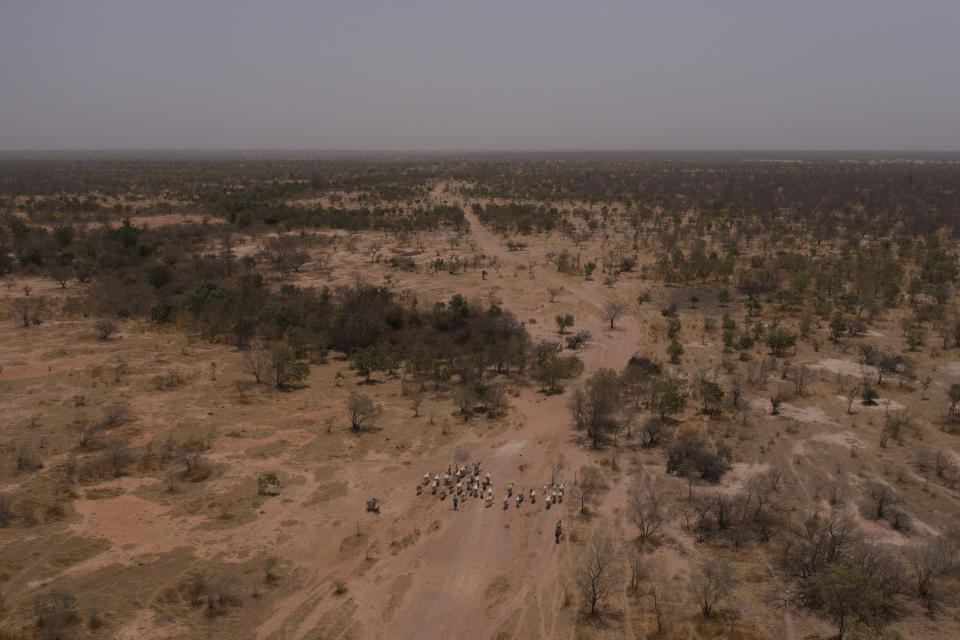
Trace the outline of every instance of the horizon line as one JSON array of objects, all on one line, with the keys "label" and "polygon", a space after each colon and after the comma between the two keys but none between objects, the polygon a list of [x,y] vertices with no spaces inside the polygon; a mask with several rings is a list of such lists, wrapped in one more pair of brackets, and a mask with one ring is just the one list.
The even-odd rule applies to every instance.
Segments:
[{"label": "horizon line", "polygon": [[79,154],[102,155],[167,155],[171,154],[194,155],[227,154],[285,154],[356,155],[417,155],[440,156],[525,155],[564,155],[617,154],[621,155],[718,154],[756,154],[842,155],[846,154],[882,156],[887,155],[960,155],[960,149],[837,149],[799,148],[643,148],[545,149],[414,149],[377,149],[272,148],[268,147],[252,148],[175,148],[144,148],[42,148],[0,149],[0,156],[37,155],[75,155]]}]

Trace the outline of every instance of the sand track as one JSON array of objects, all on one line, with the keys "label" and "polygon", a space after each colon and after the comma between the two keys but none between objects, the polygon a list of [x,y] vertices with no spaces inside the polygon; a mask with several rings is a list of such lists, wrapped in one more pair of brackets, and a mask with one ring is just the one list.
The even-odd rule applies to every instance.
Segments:
[{"label": "sand track", "polygon": [[[276,605],[273,615],[258,629],[257,638],[309,638],[325,615],[344,606],[344,600],[320,595],[330,588],[327,575],[346,575],[351,589],[346,597],[360,605],[354,618],[366,636],[379,638],[418,637],[428,628],[433,638],[485,634],[509,622],[517,637],[556,637],[560,594],[558,582],[568,549],[553,542],[553,529],[557,519],[567,517],[570,501],[547,512],[541,503],[503,510],[500,501],[505,482],[514,482],[517,487],[540,486],[549,479],[551,464],[559,455],[566,457],[569,475],[588,459],[570,429],[565,394],[545,397],[527,388],[511,403],[521,417],[520,425],[501,446],[477,445],[470,452],[493,474],[497,498],[489,510],[472,499],[455,515],[449,500],[441,502],[426,495],[417,497],[412,487],[423,470],[444,468],[452,458],[453,445],[390,476],[379,476],[377,495],[384,495],[392,511],[365,525],[373,527],[368,539],[383,541],[389,530],[419,530],[422,534],[410,549],[389,556],[382,546],[377,563],[360,577],[352,576],[356,562],[332,561],[328,554],[303,554],[295,559],[309,571],[309,584]],[[577,317],[577,327],[590,331],[594,339],[583,353],[586,376],[601,366],[620,367],[632,355],[641,335],[637,321],[628,314],[611,331],[599,314],[600,307],[609,297],[598,283],[577,280],[542,267],[535,274],[540,287],[563,286],[576,301],[591,310],[589,317]],[[496,257],[504,269],[524,264],[524,256],[504,249],[499,239],[478,221],[467,202],[457,202],[467,213],[472,239],[486,255]],[[360,463],[345,471],[352,478],[376,477],[382,463]],[[491,600],[487,591],[501,575],[509,578],[506,594]],[[412,575],[409,586],[399,595],[391,594],[392,576]],[[502,292],[506,309],[523,305],[506,290]],[[312,607],[292,629],[288,623]],[[390,622],[384,625],[383,615],[390,603]],[[429,532],[432,521],[440,521],[439,531]],[[433,193],[434,200],[442,198],[440,186]]]}]

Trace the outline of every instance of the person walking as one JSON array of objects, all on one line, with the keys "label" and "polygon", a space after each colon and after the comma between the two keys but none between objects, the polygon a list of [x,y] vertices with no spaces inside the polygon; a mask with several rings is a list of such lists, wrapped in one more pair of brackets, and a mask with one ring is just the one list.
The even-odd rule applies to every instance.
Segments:
[{"label": "person walking", "polygon": [[454,495],[453,500],[453,509],[456,510],[458,509],[458,496]]},{"label": "person walking", "polygon": [[558,520],[555,531],[555,543],[559,545],[562,529],[562,521]]}]

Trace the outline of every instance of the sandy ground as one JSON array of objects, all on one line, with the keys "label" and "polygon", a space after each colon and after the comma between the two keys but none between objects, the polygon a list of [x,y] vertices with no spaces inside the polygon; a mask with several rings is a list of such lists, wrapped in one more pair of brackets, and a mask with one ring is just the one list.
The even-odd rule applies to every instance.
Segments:
[{"label": "sandy ground", "polygon": [[[90,319],[55,317],[28,331],[9,325],[0,330],[0,399],[7,410],[1,492],[21,504],[27,496],[41,506],[63,505],[62,516],[46,510],[36,525],[0,528],[1,585],[9,603],[7,622],[30,620],[31,594],[57,588],[96,595],[107,615],[110,638],[394,638],[476,636],[484,638],[643,638],[655,629],[648,601],[618,589],[609,606],[616,613],[601,625],[582,619],[570,575],[590,534],[607,533],[625,550],[635,534],[625,514],[626,495],[641,472],[661,479],[675,508],[683,506],[688,483],[663,473],[662,451],[641,449],[634,440],[593,452],[571,428],[566,394],[544,396],[531,387],[517,388],[507,417],[494,421],[480,415],[463,424],[446,395],[425,394],[419,416],[414,416],[397,380],[384,377],[368,389],[387,409],[375,431],[353,435],[344,426],[342,403],[357,382],[346,361],[314,365],[307,388],[285,394],[257,387],[244,399],[233,390],[241,355],[225,345],[200,343],[183,331],[162,332],[139,322],[123,322],[121,335],[103,344],[93,339]],[[877,447],[884,411],[907,407],[924,428],[924,445],[954,452],[953,437],[932,428],[943,398],[922,402],[917,391],[884,384],[884,401],[848,415],[834,375],[823,375],[801,396],[787,399],[778,417],[768,415],[776,379],[750,391],[743,409],[726,408],[726,417],[710,418],[688,408],[681,423],[735,444],[735,464],[719,489],[735,491],[754,473],[783,470],[782,499],[789,510],[820,509],[827,483],[846,479],[850,486],[849,508],[870,535],[899,547],[942,530],[957,506],[955,492],[911,471],[915,441]],[[527,251],[512,252],[469,212],[470,231],[453,247],[444,233],[403,244],[383,234],[364,234],[400,251],[422,246],[421,257],[484,254],[489,260],[485,279],[476,268],[462,275],[392,272],[385,263],[337,249],[332,273],[308,264],[290,280],[303,287],[347,283],[358,273],[426,301],[447,299],[459,290],[472,299],[497,300],[524,320],[534,338],[557,339],[553,315],[569,312],[594,338],[582,353],[587,375],[601,367],[619,369],[637,352],[663,360],[665,322],[658,310],[680,294],[630,275],[613,286],[557,273],[546,259],[564,240],[552,236],[530,237]],[[793,605],[782,606],[789,591],[771,547],[749,546],[739,553],[696,543],[675,511],[650,558],[673,583],[673,637],[799,638],[828,633],[829,625]],[[93,479],[64,487],[58,476],[94,455],[77,448],[76,417],[119,398],[131,402],[136,418],[110,433],[134,448],[138,461],[120,478]],[[735,636],[698,618],[682,584],[692,567],[706,553],[728,554],[742,577],[736,600],[743,616]],[[559,459],[564,459],[563,481],[571,488],[583,464],[601,468],[607,486],[585,518],[572,497],[548,511],[543,504],[500,507],[505,485],[542,487]],[[470,499],[455,513],[449,501],[415,493],[423,473],[442,471],[461,453],[492,474],[497,495],[492,508]],[[912,538],[861,516],[856,490],[868,476],[895,482],[916,524]],[[700,316],[722,314],[718,308],[683,309],[685,352],[680,372],[689,377],[719,368],[720,337],[701,328]],[[168,437],[184,443],[203,440],[202,458],[212,475],[201,483],[178,481],[173,492],[166,490],[166,472],[181,471],[180,461],[157,461]],[[198,572],[228,582],[241,604],[214,618],[188,603],[185,594]],[[862,369],[841,346],[802,346],[791,363],[858,378]],[[946,619],[933,632],[922,622],[903,624],[904,637],[958,637],[960,624]],[[610,298],[624,302],[630,310],[611,331],[598,310]],[[12,451],[29,450],[43,459],[43,470],[16,473]],[[173,368],[183,372],[185,385],[158,392],[149,381]],[[255,478],[271,471],[280,476],[279,496],[258,496]],[[957,373],[957,361],[923,362],[943,386]],[[78,285],[63,292],[39,278],[30,283],[37,295],[77,295]],[[432,201],[471,205],[442,183],[431,194]],[[238,244],[237,254],[254,253],[265,237]],[[367,513],[363,505],[373,496],[382,502],[380,514]],[[636,305],[638,290],[654,291],[655,302]],[[565,533],[560,545],[554,543],[553,527],[562,517]],[[896,330],[880,325],[869,339],[885,339]],[[598,239],[583,255],[600,255],[603,241]],[[551,303],[547,288],[565,290]],[[275,579],[264,580],[266,566],[274,566]],[[336,418],[332,434],[325,431],[327,418]]]}]

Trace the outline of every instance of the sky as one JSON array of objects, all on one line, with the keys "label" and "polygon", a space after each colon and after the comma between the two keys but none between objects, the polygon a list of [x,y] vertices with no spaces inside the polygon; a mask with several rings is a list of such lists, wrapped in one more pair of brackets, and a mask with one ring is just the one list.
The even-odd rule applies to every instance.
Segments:
[{"label": "sky", "polygon": [[0,0],[0,150],[263,150],[456,151],[729,150],[960,150],[960,0],[580,0],[335,0],[248,2],[241,0]]}]

